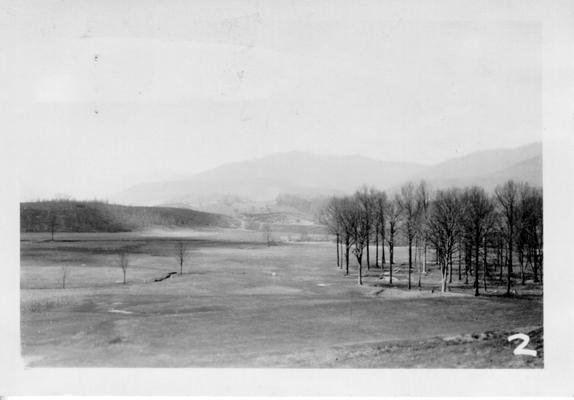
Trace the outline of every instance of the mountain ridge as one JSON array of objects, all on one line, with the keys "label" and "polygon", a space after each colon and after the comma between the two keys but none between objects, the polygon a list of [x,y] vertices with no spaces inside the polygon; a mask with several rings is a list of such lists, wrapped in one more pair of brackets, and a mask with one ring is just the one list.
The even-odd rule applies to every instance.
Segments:
[{"label": "mountain ridge", "polygon": [[351,193],[363,185],[373,186],[379,189],[391,190],[407,182],[424,180],[436,188],[451,186],[466,186],[477,184],[489,190],[508,179],[523,180],[534,185],[542,185],[542,142],[536,142],[514,148],[499,148],[474,152],[431,165],[416,163],[379,160],[359,155],[334,155],[316,154],[296,151],[273,154],[251,160],[228,163],[199,173],[185,179],[144,183],[133,186],[115,195],[112,200],[119,203],[134,205],[159,205],[169,203],[188,204],[202,210],[202,205],[217,202],[259,202],[272,201],[280,194],[290,193],[305,196],[318,196]]}]

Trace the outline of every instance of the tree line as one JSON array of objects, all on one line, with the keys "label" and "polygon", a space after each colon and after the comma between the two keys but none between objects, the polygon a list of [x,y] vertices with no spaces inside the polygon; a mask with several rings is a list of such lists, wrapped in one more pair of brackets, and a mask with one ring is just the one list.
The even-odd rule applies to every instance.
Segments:
[{"label": "tree line", "polygon": [[[510,180],[496,187],[491,195],[481,187],[453,188],[433,191],[426,182],[422,181],[417,185],[408,182],[390,197],[385,191],[364,187],[352,195],[331,198],[321,213],[320,220],[336,238],[337,264],[348,275],[351,255],[355,257],[358,264],[358,285],[363,283],[363,268],[381,268],[381,277],[388,267],[389,284],[393,284],[393,271],[395,264],[395,248],[399,243],[408,246],[408,290],[415,284],[420,288],[422,275],[427,273],[427,266],[431,263],[430,256],[434,256],[432,263],[440,269],[442,292],[448,291],[453,279],[453,265],[457,263],[459,280],[469,285],[469,279],[473,280],[474,295],[479,295],[481,286],[487,291],[487,277],[494,279],[497,268],[499,282],[505,280],[506,294],[510,296],[514,278],[518,277],[524,286],[529,269],[535,283],[541,282],[543,270],[543,226],[542,189]],[[514,271],[517,261],[519,269],[519,277]],[[418,275],[413,283],[413,272]],[[375,254],[372,259],[373,245]]]},{"label": "tree line", "polygon": [[180,227],[212,226],[231,227],[237,224],[231,217],[181,208],[160,207],[124,206],[98,201],[51,200],[36,202],[26,202],[20,204],[20,228],[22,232],[50,232],[53,238],[55,232],[127,232],[157,226]]}]

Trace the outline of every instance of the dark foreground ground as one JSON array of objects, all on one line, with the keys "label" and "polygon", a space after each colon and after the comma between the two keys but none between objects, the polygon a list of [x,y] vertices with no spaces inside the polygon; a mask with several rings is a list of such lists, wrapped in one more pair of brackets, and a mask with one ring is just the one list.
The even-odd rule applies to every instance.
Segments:
[{"label": "dark foreground ground", "polygon": [[[504,297],[502,287],[490,286],[487,292],[476,298],[455,279],[453,290],[446,294],[438,294],[438,272],[431,267],[429,275],[423,276],[423,289],[406,290],[405,269],[397,270],[393,287],[380,278],[380,270],[370,270],[362,288],[357,286],[355,268],[348,278],[335,266],[334,244],[324,242],[289,243],[268,247],[254,233],[237,231],[186,235],[191,249],[182,275],[158,283],[153,280],[178,268],[173,253],[174,235],[142,235],[124,234],[92,235],[60,235],[60,241],[50,242],[40,235],[22,235],[21,319],[23,356],[29,366],[96,367],[333,367],[403,368],[408,367],[443,368],[526,368],[543,366],[542,307],[541,288],[533,286],[516,286],[517,296]],[[509,343],[507,337],[518,332],[528,334],[531,340],[527,348],[537,350],[537,356],[513,355],[518,342]],[[122,272],[118,265],[118,251],[127,247],[131,252],[127,286],[122,284]],[[67,289],[61,289],[62,266],[68,266]],[[405,249],[398,249],[399,262]]]}]

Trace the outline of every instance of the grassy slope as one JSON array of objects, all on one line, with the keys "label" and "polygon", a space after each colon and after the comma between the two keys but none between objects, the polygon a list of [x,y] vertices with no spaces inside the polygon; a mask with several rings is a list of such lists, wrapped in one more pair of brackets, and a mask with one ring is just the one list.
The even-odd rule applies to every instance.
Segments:
[{"label": "grassy slope", "polygon": [[[24,358],[34,366],[144,366],[331,367],[541,367],[543,362],[540,332],[536,327],[542,326],[542,297],[525,294],[522,286],[516,285],[520,295],[508,298],[500,296],[501,287],[490,281],[488,294],[474,298],[470,286],[456,281],[452,293],[442,295],[437,292],[439,270],[429,265],[430,274],[423,277],[423,290],[406,290],[406,248],[397,248],[397,267],[392,288],[379,278],[380,270],[371,270],[360,289],[356,284],[356,267],[353,262],[349,278],[336,267],[333,243],[302,243],[267,247],[256,232],[232,231],[223,239],[216,233],[189,238],[190,253],[182,275],[156,284],[154,279],[178,268],[172,252],[173,238],[123,234],[100,234],[97,240],[86,234],[76,234],[75,240],[62,242],[26,241],[22,243],[22,341]],[[533,342],[528,347],[539,351],[540,357],[513,356],[516,344],[507,342],[508,334],[516,331],[530,334]],[[127,285],[123,286],[115,252],[118,247],[132,248]],[[66,290],[59,289],[60,265],[71,266]]]},{"label": "grassy slope", "polygon": [[169,227],[188,228],[213,226],[220,227],[228,227],[233,226],[235,222],[231,217],[185,209],[162,207],[134,207],[111,204],[100,202],[61,201],[23,202],[20,207],[21,232],[45,232],[50,231],[52,219],[55,219],[55,230],[61,232],[125,232],[154,227]]}]

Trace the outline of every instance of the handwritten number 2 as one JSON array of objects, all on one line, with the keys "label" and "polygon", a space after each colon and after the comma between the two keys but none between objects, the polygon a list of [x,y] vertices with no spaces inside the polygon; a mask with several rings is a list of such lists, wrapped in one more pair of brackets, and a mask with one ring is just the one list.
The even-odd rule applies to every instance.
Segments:
[{"label": "handwritten number 2", "polygon": [[528,344],[530,340],[529,336],[525,334],[521,333],[519,333],[508,337],[508,341],[510,342],[517,339],[522,340],[522,341],[518,346],[513,352],[516,355],[527,355],[536,357],[537,356],[537,352],[536,350],[526,349],[525,348]]}]

